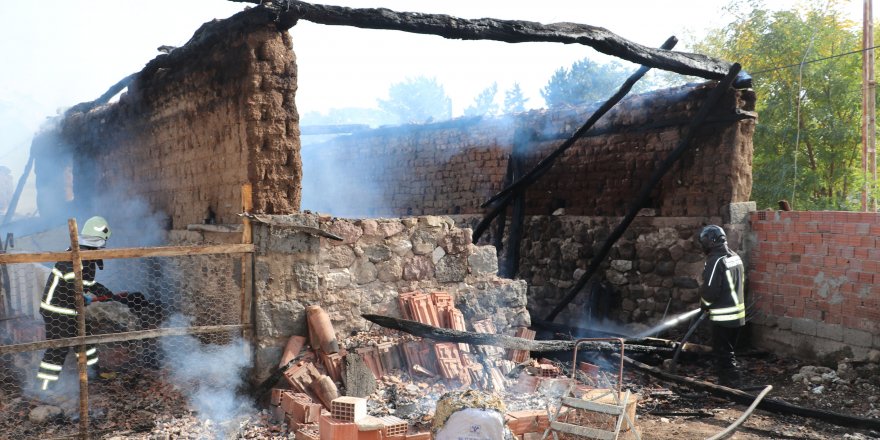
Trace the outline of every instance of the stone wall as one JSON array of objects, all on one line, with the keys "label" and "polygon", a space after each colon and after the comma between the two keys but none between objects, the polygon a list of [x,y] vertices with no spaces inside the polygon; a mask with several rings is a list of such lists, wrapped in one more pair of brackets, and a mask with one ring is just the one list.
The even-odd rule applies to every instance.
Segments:
[{"label": "stone wall", "polygon": [[[471,245],[471,230],[456,227],[450,218],[429,216],[398,219],[349,220],[301,214],[274,217],[270,224],[257,224],[254,230],[257,249],[255,270],[258,371],[262,372],[278,361],[281,349],[290,335],[306,335],[305,306],[320,305],[327,311],[338,334],[345,335],[352,331],[367,329],[369,322],[359,316],[365,312],[400,317],[397,294],[413,291],[444,291],[451,294],[468,323],[490,317],[501,332],[530,323],[526,308],[526,282],[497,278],[497,263],[494,247]],[[310,235],[297,225],[318,228],[343,237],[342,242]]]},{"label": "stone wall", "polygon": [[880,213],[868,213],[819,211],[809,212],[758,211],[751,215],[751,232],[749,236],[752,259],[748,272],[749,290],[760,311],[753,320],[756,337],[754,343],[765,348],[806,358],[837,360],[843,357],[864,358],[870,350],[880,347],[880,253],[878,238],[880,234]]},{"label": "stone wall", "polygon": [[[592,297],[591,286],[585,287],[572,303],[561,312],[555,322],[582,327],[594,325],[614,326],[633,323],[651,325],[658,323],[662,318],[699,307],[699,287],[705,257],[697,240],[700,231],[705,224],[720,224],[727,233],[731,248],[748,260],[748,254],[743,241],[747,227],[745,214],[754,208],[754,202],[727,207],[727,211],[737,213],[728,223],[719,217],[670,217],[638,216],[614,246],[594,279],[602,283],[606,300],[598,293]],[[528,282],[528,309],[542,319],[555,307],[584,273],[591,260],[621,219],[617,217],[582,217],[566,216],[530,216],[525,219],[518,277]],[[475,225],[481,218],[473,216],[454,216],[458,224]],[[494,239],[491,228],[485,240],[491,243]]]},{"label": "stone wall", "polygon": [[[185,229],[188,224],[209,222],[240,223],[241,185],[250,181],[253,185],[253,201],[255,211],[276,214],[292,213],[299,208],[301,166],[299,155],[298,115],[294,105],[296,85],[296,67],[289,33],[278,31],[266,12],[251,9],[224,20],[204,24],[186,45],[153,60],[139,73],[119,101],[87,111],[72,111],[62,123],[63,138],[75,148],[73,165],[75,205],[105,212],[116,212],[121,202],[133,199],[143,200],[151,213],[162,211],[172,222],[163,226],[169,229]],[[52,193],[57,188],[38,188],[42,193]]]},{"label": "stone wall", "polygon": [[[527,170],[567,139],[594,112],[596,105],[577,109],[539,110],[502,118],[466,118],[434,124],[383,128],[358,133],[326,143],[305,146],[302,153],[307,170],[303,183],[305,195],[303,208],[338,215],[370,216],[433,215],[481,213],[480,204],[501,189],[514,143],[522,150]],[[660,163],[678,143],[688,123],[713,84],[687,86],[628,97],[602,118],[592,131],[560,157],[553,168],[527,192],[527,215],[546,215],[563,206],[568,215],[613,216],[625,214],[627,206]],[[754,94],[749,90],[731,91],[710,118],[710,122],[697,131],[690,150],[656,187],[649,205],[658,216],[672,217],[727,216],[724,210],[731,203],[748,201],[751,188],[752,135],[755,123],[749,111],[754,109]]]}]

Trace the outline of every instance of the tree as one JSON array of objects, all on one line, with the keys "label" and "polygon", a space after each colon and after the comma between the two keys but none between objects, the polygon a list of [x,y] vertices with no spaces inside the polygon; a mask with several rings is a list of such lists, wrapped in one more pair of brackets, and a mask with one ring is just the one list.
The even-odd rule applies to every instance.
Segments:
[{"label": "tree", "polygon": [[492,115],[498,113],[498,106],[495,102],[495,98],[498,89],[497,82],[493,82],[493,84],[482,91],[475,97],[474,102],[471,106],[467,107],[464,111],[464,116],[473,116]]},{"label": "tree", "polygon": [[378,99],[379,108],[396,118],[399,123],[425,123],[450,119],[452,112],[451,99],[447,96],[443,86],[436,82],[436,78],[429,78],[421,76],[414,78],[409,78],[402,82],[390,85],[388,94],[390,98],[386,100]]},{"label": "tree", "polygon": [[[697,46],[696,51],[739,62],[753,76],[760,119],[754,138],[753,177],[752,197],[760,207],[775,206],[778,200],[787,198],[797,210],[833,209],[838,210],[857,209],[859,205],[860,165],[861,55],[831,56],[860,49],[860,32],[857,24],[847,20],[833,7],[811,6],[803,10],[768,11],[758,2],[733,2],[729,8],[740,11],[738,20],[714,32],[702,43]],[[810,63],[802,62],[826,57],[832,58]]]},{"label": "tree", "polygon": [[[606,99],[614,93],[636,68],[628,69],[621,63],[614,61],[604,64],[599,64],[587,58],[576,62],[568,69],[560,68],[556,71],[542,90],[541,94],[549,108],[564,106],[574,106]],[[646,83],[644,79],[633,88],[637,92],[646,88]]]},{"label": "tree", "polygon": [[508,114],[513,113],[517,113],[525,111],[525,104],[528,100],[523,94],[518,82],[515,82],[513,86],[505,92],[504,107],[504,112]]}]

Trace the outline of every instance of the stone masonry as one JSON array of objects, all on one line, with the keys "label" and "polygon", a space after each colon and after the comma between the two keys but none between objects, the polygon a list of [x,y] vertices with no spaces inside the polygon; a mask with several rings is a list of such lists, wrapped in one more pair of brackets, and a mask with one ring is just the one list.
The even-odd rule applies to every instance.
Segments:
[{"label": "stone masonry", "polygon": [[[257,249],[255,278],[256,286],[257,371],[262,372],[275,363],[287,338],[295,334],[306,335],[305,307],[319,304],[329,315],[337,334],[366,329],[370,323],[359,316],[368,312],[401,317],[397,298],[399,294],[414,291],[444,291],[451,294],[468,323],[487,318],[492,320],[499,332],[507,332],[516,326],[527,326],[530,322],[526,307],[526,282],[496,277],[497,263],[494,247],[472,245],[470,230],[456,227],[450,218],[430,216],[393,219],[349,220],[305,214],[278,217],[271,225],[257,224],[254,232]],[[307,234],[288,226],[292,224],[319,228],[342,237],[342,242]]]}]

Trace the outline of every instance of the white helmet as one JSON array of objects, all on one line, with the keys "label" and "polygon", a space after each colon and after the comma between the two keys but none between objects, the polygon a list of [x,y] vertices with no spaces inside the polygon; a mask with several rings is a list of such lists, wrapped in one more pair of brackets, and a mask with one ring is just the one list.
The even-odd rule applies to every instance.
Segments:
[{"label": "white helmet", "polygon": [[103,217],[95,216],[88,219],[83,226],[79,239],[80,245],[98,248],[104,247],[111,234],[110,228],[106,220]]}]

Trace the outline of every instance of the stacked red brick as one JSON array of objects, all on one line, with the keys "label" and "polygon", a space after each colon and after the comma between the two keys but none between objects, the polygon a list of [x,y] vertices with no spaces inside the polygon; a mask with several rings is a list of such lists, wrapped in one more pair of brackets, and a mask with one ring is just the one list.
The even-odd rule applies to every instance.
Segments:
[{"label": "stacked red brick", "polygon": [[747,277],[750,293],[758,302],[762,320],[773,326],[778,321],[780,331],[785,330],[798,336],[803,335],[812,345],[822,340],[832,345],[839,344],[870,349],[880,331],[880,232],[880,213],[817,211],[756,211],[750,215],[751,230],[755,236],[755,244],[751,247]]}]

